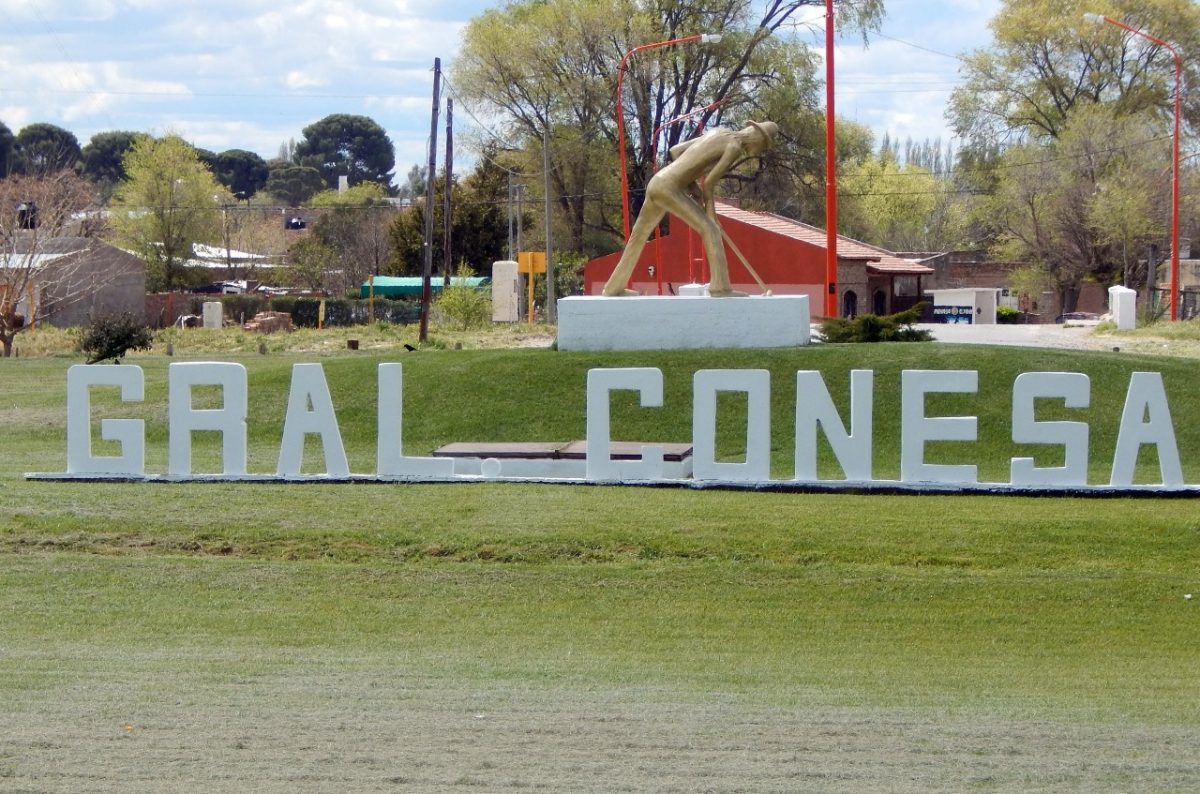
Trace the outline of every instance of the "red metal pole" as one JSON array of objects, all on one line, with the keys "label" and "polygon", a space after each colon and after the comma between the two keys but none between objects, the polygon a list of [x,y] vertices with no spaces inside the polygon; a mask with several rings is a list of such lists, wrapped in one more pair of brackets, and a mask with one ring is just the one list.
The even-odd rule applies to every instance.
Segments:
[{"label": "red metal pole", "polygon": [[622,209],[624,240],[628,242],[631,226],[628,187],[628,179],[625,150],[625,141],[624,116],[622,104],[622,91],[624,74],[628,60],[635,54],[644,50],[668,46],[674,44],[705,40],[713,41],[718,39],[707,34],[694,34],[694,35],[636,46],[622,57],[618,67],[616,101],[618,143],[622,197]]},{"label": "red metal pole", "polygon": [[833,0],[826,0],[825,58],[826,72],[826,224],[827,240],[826,263],[826,294],[824,304],[824,312],[826,317],[838,317],[837,275],[837,204],[834,81],[834,17]]},{"label": "red metal pole", "polygon": [[1182,61],[1175,49],[1166,45],[1174,57],[1176,72],[1176,85],[1174,109],[1174,138],[1173,143],[1171,213],[1172,243],[1171,270],[1171,321],[1179,320],[1179,242],[1180,164]]}]

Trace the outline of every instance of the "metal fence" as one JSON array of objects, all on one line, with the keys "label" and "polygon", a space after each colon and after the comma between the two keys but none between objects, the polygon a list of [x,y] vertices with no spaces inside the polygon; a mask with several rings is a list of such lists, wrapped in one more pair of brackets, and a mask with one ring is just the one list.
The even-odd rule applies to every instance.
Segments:
[{"label": "metal fence", "polygon": [[[1178,320],[1188,320],[1200,317],[1200,289],[1186,288],[1179,291],[1179,303]],[[1171,292],[1167,289],[1155,289],[1151,291],[1152,306],[1157,307],[1156,314],[1169,317],[1169,309],[1171,298]]]}]

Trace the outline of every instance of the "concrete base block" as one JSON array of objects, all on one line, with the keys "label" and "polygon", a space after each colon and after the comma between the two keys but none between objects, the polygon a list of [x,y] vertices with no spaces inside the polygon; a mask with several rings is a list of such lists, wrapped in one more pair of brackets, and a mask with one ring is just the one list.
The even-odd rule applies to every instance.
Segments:
[{"label": "concrete base block", "polygon": [[627,297],[573,296],[558,300],[558,349],[570,351],[597,351],[790,347],[808,344],[810,340],[809,297],[802,295],[721,298],[682,296],[633,296]]}]

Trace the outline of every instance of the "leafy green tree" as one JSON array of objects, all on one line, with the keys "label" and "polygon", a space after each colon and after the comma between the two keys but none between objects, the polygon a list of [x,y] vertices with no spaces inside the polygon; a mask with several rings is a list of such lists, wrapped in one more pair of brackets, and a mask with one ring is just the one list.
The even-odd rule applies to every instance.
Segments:
[{"label": "leafy green tree", "polygon": [[103,195],[109,195],[118,183],[126,177],[122,161],[136,139],[141,137],[141,133],[126,131],[109,131],[95,134],[83,148],[81,153],[82,163],[81,174],[97,186]]},{"label": "leafy green tree", "polygon": [[[1186,0],[1006,0],[992,23],[994,45],[969,54],[963,67],[964,83],[953,94],[949,114],[957,132],[975,146],[1024,140],[1056,139],[1077,107],[1102,103],[1110,106],[1118,116],[1153,112],[1164,118],[1172,112],[1175,64],[1169,52],[1117,27],[1087,23],[1083,19],[1084,12],[1104,11],[1111,17],[1171,41],[1181,53],[1195,52],[1200,45],[1200,7]],[[1183,93],[1185,117],[1194,125],[1200,121],[1200,93],[1192,91]],[[1200,60],[1185,59],[1185,81],[1193,86],[1200,77]]]},{"label": "leafy green tree", "polygon": [[[451,229],[453,261],[466,264],[477,272],[489,274],[493,262],[505,256],[507,243],[507,173],[494,162],[495,149],[485,149],[477,168],[461,182],[456,181],[452,188],[452,218]],[[417,275],[423,273],[425,214],[424,201],[419,201],[397,216],[390,227],[392,258],[391,272],[404,275]],[[437,180],[434,207],[434,238],[432,242],[434,272],[442,273],[445,260],[443,237],[444,177]],[[522,221],[526,229],[533,229],[532,216],[526,214]]]},{"label": "leafy green tree", "polygon": [[426,168],[415,164],[410,167],[405,178],[404,183],[397,188],[396,194],[398,198],[411,200],[424,197],[426,189]]},{"label": "leafy green tree", "polygon": [[278,164],[271,167],[263,190],[291,206],[298,207],[307,201],[326,185],[320,173],[316,168],[286,164]]},{"label": "leafy green tree", "polygon": [[161,138],[144,137],[137,139],[123,161],[127,177],[118,187],[112,203],[112,222],[117,243],[136,252],[147,261],[147,289],[171,291],[188,280],[182,264],[191,256],[193,243],[218,243],[222,233],[221,205],[230,201],[229,195],[200,160],[196,150],[178,135],[171,134]]},{"label": "leafy green tree", "polygon": [[329,188],[337,188],[339,176],[347,176],[350,185],[356,185],[364,181],[375,182],[390,189],[395,162],[393,145],[383,128],[369,117],[346,114],[332,114],[304,128],[302,140],[297,144],[294,157],[299,164],[317,168]]},{"label": "leafy green tree", "polygon": [[326,280],[325,287],[339,293],[355,290],[370,275],[384,273],[391,259],[389,228],[398,211],[387,200],[384,188],[377,183],[363,182],[344,191],[331,190],[316,194],[310,201],[310,207],[324,210],[313,224],[312,234],[333,252],[337,261],[336,276]]},{"label": "leafy green tree", "polygon": [[251,198],[266,185],[270,172],[266,161],[255,153],[241,149],[230,149],[216,155],[212,170],[218,181],[237,197],[244,200]]},{"label": "leafy green tree", "polygon": [[292,283],[312,291],[320,291],[324,289],[329,278],[336,268],[338,259],[335,251],[315,236],[306,236],[294,243],[288,250],[289,276]]},{"label": "leafy green tree", "polygon": [[[433,313],[436,319],[461,331],[485,327],[492,321],[492,303],[489,294],[461,282],[453,282],[448,286],[444,286],[432,304]],[[468,279],[475,276],[475,271],[468,266],[460,265],[454,277],[458,279]]]},{"label": "leafy green tree", "polygon": [[[1169,40],[1185,55],[1185,83],[1200,78],[1200,66],[1186,55],[1200,45],[1200,6],[1181,0],[1111,0],[1098,5],[1082,0],[1006,0],[993,23],[994,45],[969,55],[963,71],[967,81],[953,96],[949,117],[969,145],[960,154],[960,170],[983,197],[972,200],[974,225],[1002,255],[1022,259],[1045,274],[1065,310],[1072,310],[1080,281],[1087,277],[1107,284],[1118,278],[1137,285],[1144,279],[1132,250],[1163,232],[1175,87],[1174,60],[1166,49],[1113,25],[1085,23],[1082,13],[1098,11]],[[1193,127],[1200,119],[1200,96],[1186,91],[1182,94],[1184,118]]]},{"label": "leafy green tree", "polygon": [[950,180],[912,163],[898,164],[888,148],[877,156],[843,166],[839,172],[839,223],[844,233],[882,247],[899,251],[933,251],[959,247],[962,243],[958,214]]},{"label": "leafy green tree", "polygon": [[[1154,140],[1152,122],[1114,115],[1113,109],[1099,106],[1078,110],[1062,128],[1057,139],[1047,144],[1030,143],[1008,149],[999,159],[996,190],[981,201],[980,210],[987,218],[994,236],[996,253],[1003,258],[1028,262],[1045,274],[1064,311],[1073,311],[1081,282],[1087,277],[1106,284],[1120,278],[1129,261],[1129,248],[1165,232],[1167,197],[1161,167],[1169,143]],[[1136,277],[1131,271],[1125,278],[1131,281]]]},{"label": "leafy green tree", "polygon": [[66,169],[75,169],[82,155],[81,148],[74,134],[60,127],[46,123],[37,123],[24,127],[15,137],[18,171],[31,175],[48,175]]}]

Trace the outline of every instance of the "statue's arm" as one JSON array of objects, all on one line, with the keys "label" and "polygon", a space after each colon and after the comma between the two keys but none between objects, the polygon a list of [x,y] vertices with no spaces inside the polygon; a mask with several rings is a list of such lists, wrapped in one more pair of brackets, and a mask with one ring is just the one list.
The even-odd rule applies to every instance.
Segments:
[{"label": "statue's arm", "polygon": [[698,141],[702,138],[693,138],[680,143],[672,147],[669,151],[670,159],[675,160]]},{"label": "statue's arm", "polygon": [[706,175],[703,182],[703,189],[704,207],[711,209],[717,186],[724,175],[742,156],[743,150],[739,142],[731,140],[726,146],[720,159]]}]

